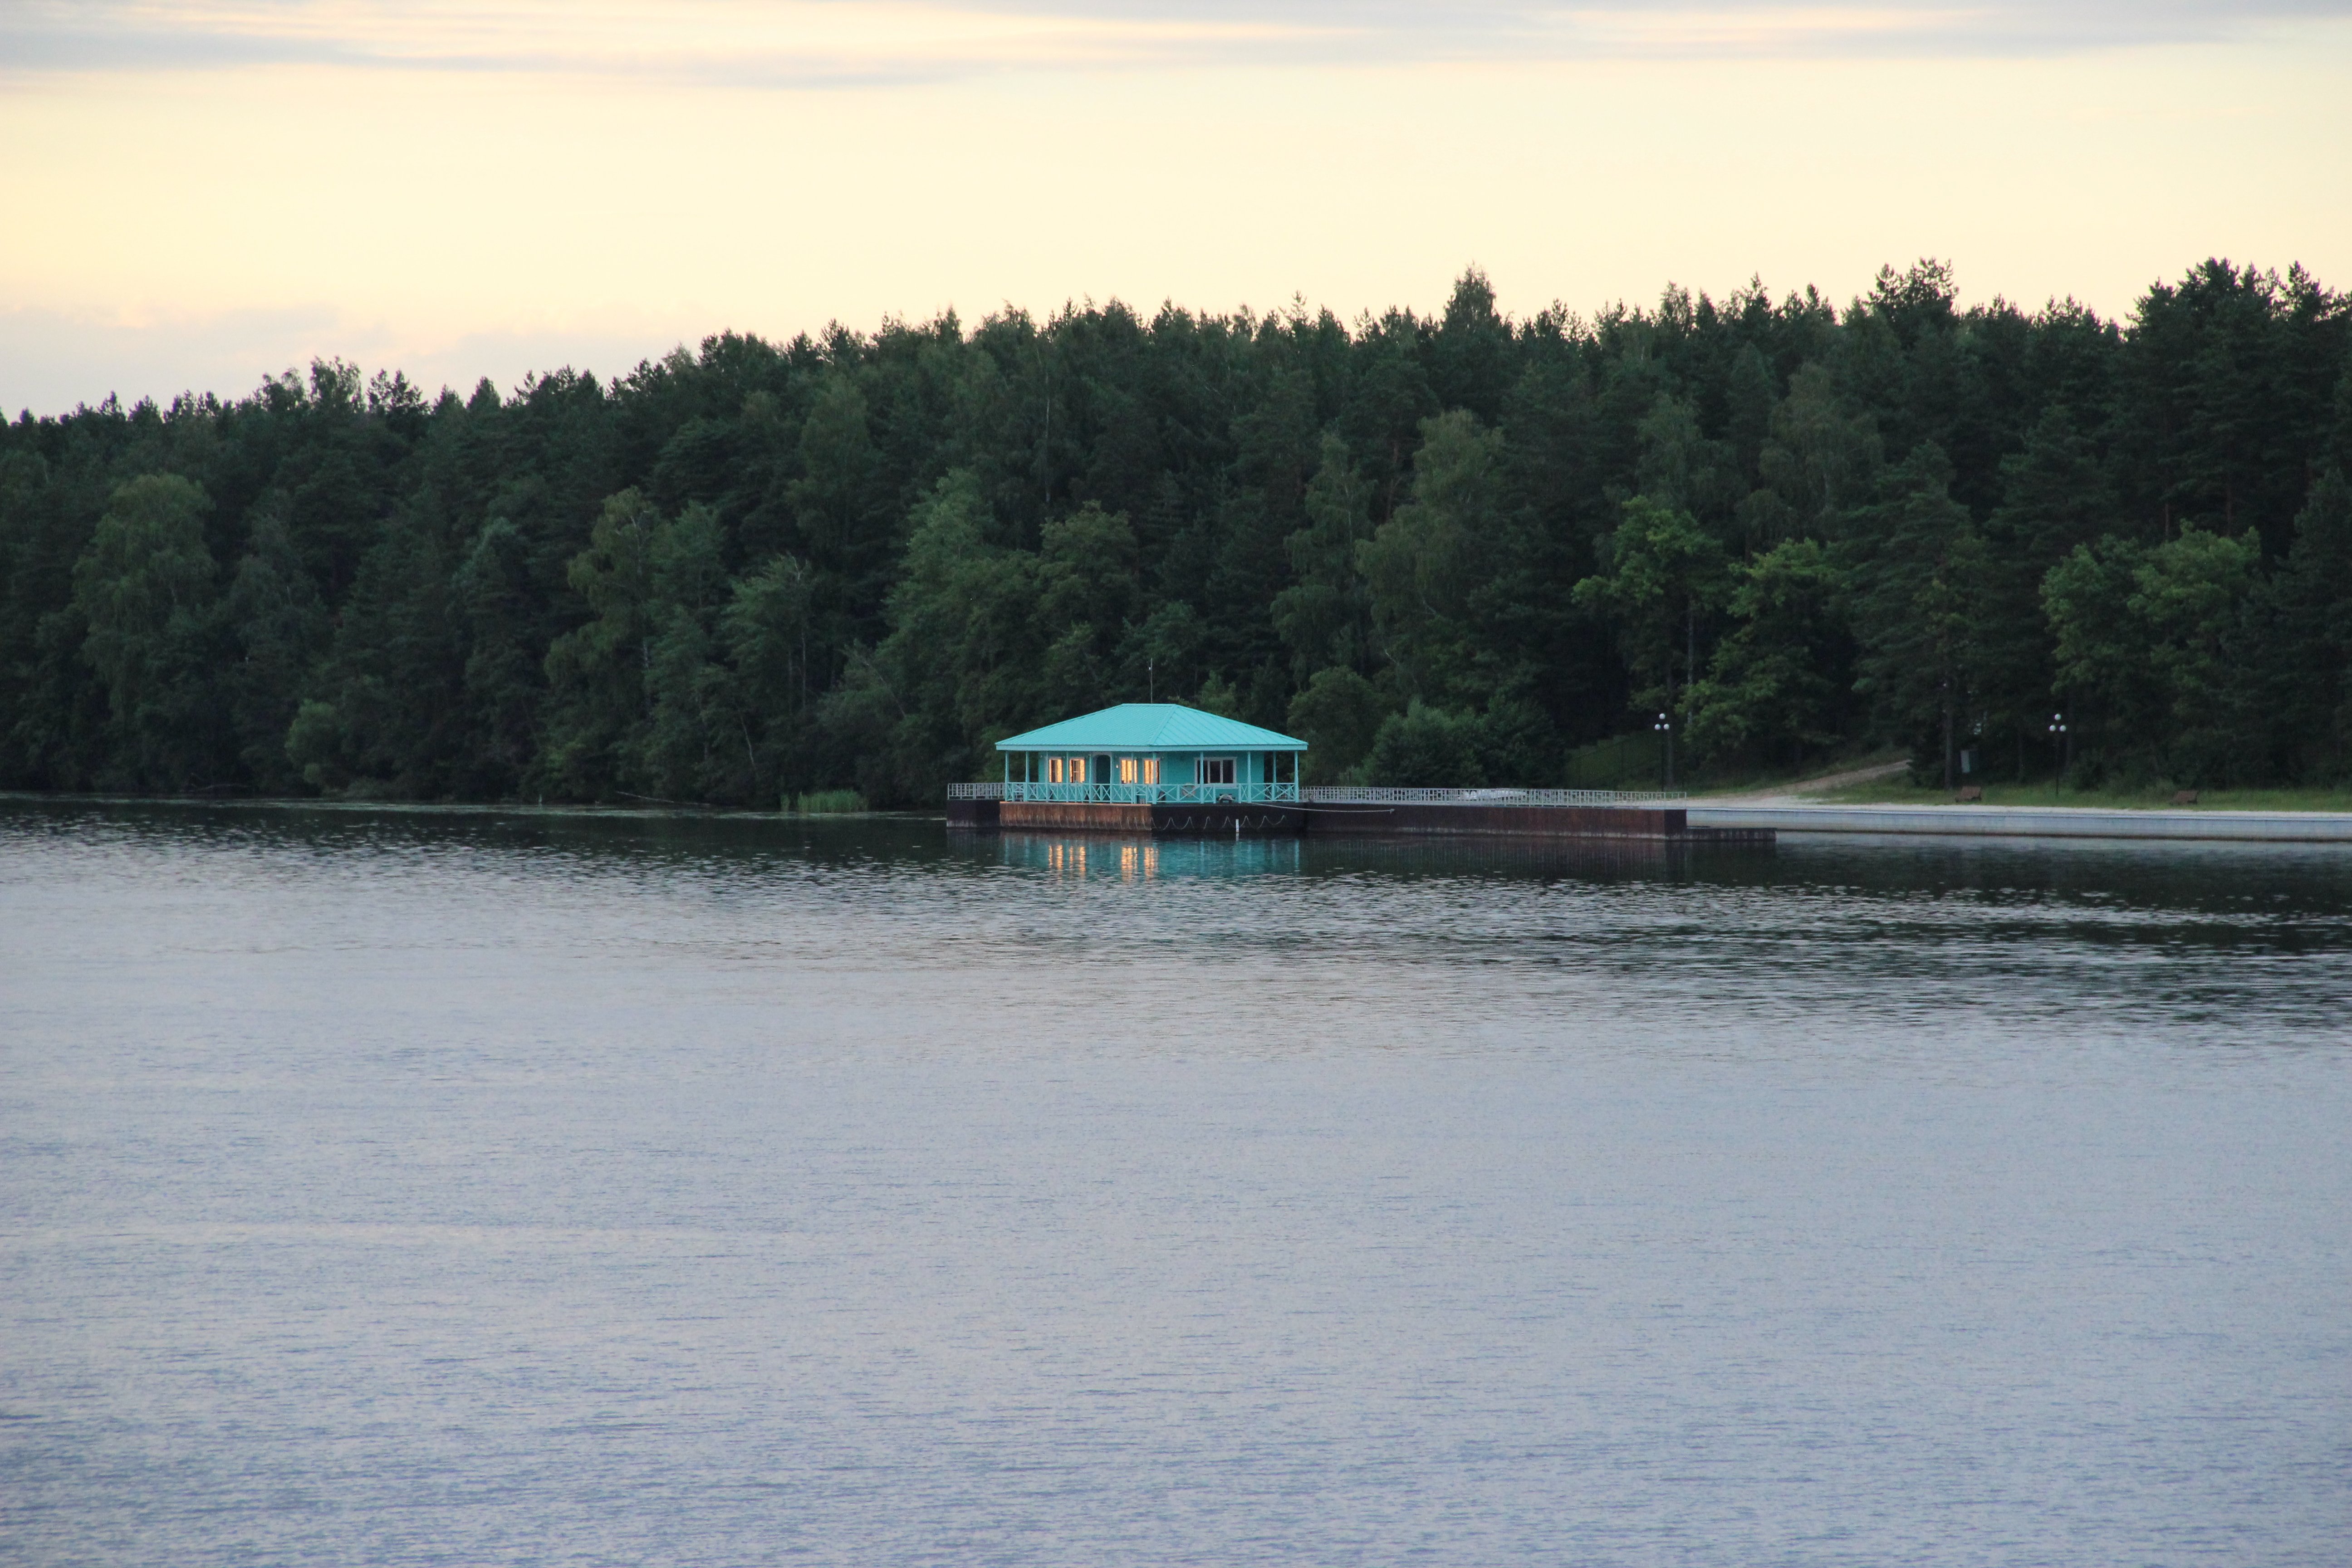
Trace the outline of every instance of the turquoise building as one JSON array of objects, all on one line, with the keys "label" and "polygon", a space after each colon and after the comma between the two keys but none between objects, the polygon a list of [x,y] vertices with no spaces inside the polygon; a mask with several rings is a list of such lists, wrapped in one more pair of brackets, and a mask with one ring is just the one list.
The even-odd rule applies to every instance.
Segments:
[{"label": "turquoise building", "polygon": [[1003,800],[1008,803],[1201,804],[1297,803],[1305,741],[1178,704],[1126,703],[1047,726],[997,742],[1005,760]]}]

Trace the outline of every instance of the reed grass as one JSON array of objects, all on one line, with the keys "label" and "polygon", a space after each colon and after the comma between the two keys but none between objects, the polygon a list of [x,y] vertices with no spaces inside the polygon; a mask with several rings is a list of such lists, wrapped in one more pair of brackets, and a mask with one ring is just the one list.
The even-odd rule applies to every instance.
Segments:
[{"label": "reed grass", "polygon": [[786,815],[802,816],[860,815],[869,809],[867,802],[861,793],[855,790],[840,789],[802,793],[787,796],[782,808]]}]

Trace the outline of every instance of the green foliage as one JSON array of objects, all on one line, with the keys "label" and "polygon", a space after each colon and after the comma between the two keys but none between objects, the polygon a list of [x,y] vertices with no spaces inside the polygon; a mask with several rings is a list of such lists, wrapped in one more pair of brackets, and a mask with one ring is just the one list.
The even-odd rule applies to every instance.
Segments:
[{"label": "green foliage", "polygon": [[1954,470],[1941,448],[1923,442],[1900,464],[1883,471],[1878,503],[1864,511],[1842,546],[1849,579],[1849,615],[1860,649],[1855,688],[1869,699],[1881,731],[1912,744],[1915,759],[1936,759],[1950,783],[1960,718],[1970,707],[1984,553],[1970,515],[1948,492]]},{"label": "green foliage", "polygon": [[629,754],[633,773],[658,798],[738,799],[748,791],[756,763],[744,716],[738,711],[735,673],[719,660],[719,618],[732,593],[722,558],[722,538],[716,514],[707,503],[694,502],[654,534],[654,604],[644,672],[648,714]]},{"label": "green foliage", "polygon": [[646,684],[656,631],[667,607],[655,599],[657,537],[667,526],[647,496],[632,488],[607,500],[593,524],[588,548],[571,560],[566,583],[593,618],[553,640],[544,659],[549,686],[547,733],[538,765],[539,781],[547,792],[575,797],[604,798],[636,779],[630,763],[642,747],[643,729],[650,716]]},{"label": "green foliage", "polygon": [[1291,534],[1285,545],[1296,580],[1274,597],[1271,608],[1273,625],[1290,651],[1295,673],[1333,667],[1368,670],[1374,657],[1370,596],[1356,567],[1360,549],[1370,540],[1371,493],[1351,464],[1345,444],[1335,436],[1324,437],[1318,467],[1304,496],[1308,525]]},{"label": "green foliage", "polygon": [[2081,432],[2070,408],[2061,404],[2045,410],[2018,451],[2004,456],[1999,464],[2000,501],[1979,529],[1983,546],[1972,590],[1971,700],[1980,723],[1995,734],[2016,738],[2021,756],[2024,737],[2044,733],[2056,675],[2043,604],[2043,584],[2051,571],[2075,549],[2098,540],[2117,522],[2115,489],[2100,462],[2095,443]]},{"label": "green foliage", "polygon": [[1615,736],[1574,749],[1565,756],[1556,782],[1565,788],[1652,790],[1664,787],[1664,742],[1654,731],[1647,730]]},{"label": "green foliage", "polygon": [[1819,541],[1785,542],[1746,565],[1729,598],[1733,626],[1717,646],[1706,677],[1688,693],[1686,742],[1699,758],[1723,762],[1801,763],[1805,752],[1836,744],[1843,697],[1852,687],[1852,640],[1838,609],[1846,593],[1846,577]]},{"label": "green foliage", "polygon": [[1586,578],[1573,590],[1577,603],[1605,616],[1616,629],[1624,663],[1638,683],[1632,699],[1637,708],[1679,710],[1678,686],[1687,686],[1696,673],[1698,622],[1724,601],[1731,583],[1729,561],[1720,542],[1702,529],[1689,512],[1643,494],[1624,502],[1621,521],[1609,544],[1607,574]]},{"label": "green foliage", "polygon": [[285,740],[300,703],[301,689],[318,657],[328,647],[331,626],[324,601],[302,565],[283,515],[272,510],[257,517],[247,553],[239,563],[224,606],[236,651],[225,676],[239,761],[256,787],[270,795],[292,793],[298,782],[285,750]]},{"label": "green foliage", "polygon": [[1372,683],[1351,668],[1335,667],[1319,670],[1291,700],[1287,714],[1288,731],[1308,742],[1307,768],[1314,783],[1334,782],[1359,766],[1370,753],[1384,720],[1391,715],[1391,705]]},{"label": "green foliage", "polygon": [[[984,742],[992,723],[1009,723],[1008,734],[1039,714],[1048,633],[1036,616],[1043,564],[1034,552],[991,542],[994,521],[976,475],[960,469],[944,477],[913,512],[913,531],[888,607],[889,632],[876,658],[858,658],[827,704],[825,724],[866,758],[887,758],[868,793],[891,799],[887,776],[938,781],[974,776],[985,766]],[[1082,659],[1092,643],[1091,627],[1064,651],[1064,668]]]},{"label": "green foliage", "polygon": [[2254,645],[2258,640],[2260,539],[2251,531],[2235,539],[2191,529],[2154,548],[2107,540],[2078,550],[2051,573],[2044,593],[2057,640],[2058,690],[2073,702],[2093,776],[2115,770],[2126,777],[2156,772],[2187,784],[2262,783],[2265,768]]},{"label": "green foliage", "polygon": [[1228,718],[1241,718],[1239,693],[1219,675],[1212,675],[1192,700],[1191,705],[1207,712]]},{"label": "green foliage", "polygon": [[530,538],[512,521],[498,516],[484,527],[455,575],[455,597],[464,624],[467,650],[463,690],[471,741],[469,758],[476,788],[488,793],[510,794],[529,771],[536,752],[539,712],[545,688],[543,660],[535,636],[536,606]]},{"label": "green foliage", "polygon": [[1502,511],[1501,434],[1486,429],[1468,410],[1457,410],[1421,423],[1422,445],[1414,458],[1412,499],[1357,548],[1357,563],[1369,592],[1372,618],[1404,692],[1414,698],[1473,698],[1478,689],[1479,636],[1474,615],[1478,588],[1494,574]]},{"label": "green foliage", "polygon": [[1759,485],[1742,506],[1754,531],[1765,542],[1794,535],[1827,536],[1838,531],[1849,510],[1864,503],[1881,459],[1881,437],[1870,414],[1853,407],[1840,388],[1832,367],[1816,363],[1801,366],[1790,379],[1789,395],[1773,409],[1759,456]]},{"label": "green foliage", "polygon": [[[2296,521],[2294,541],[2288,559],[2274,581],[2274,619],[2267,641],[2263,700],[2279,720],[2281,773],[2288,776],[2334,781],[2352,777],[2352,485],[2340,466],[2326,471]],[[2344,384],[2347,421],[2352,419],[2352,375]]]},{"label": "green foliage", "polygon": [[72,616],[85,629],[80,652],[105,690],[113,752],[121,770],[110,782],[142,789],[197,789],[215,782],[224,737],[209,721],[220,651],[217,564],[207,548],[203,523],[210,501],[199,486],[177,475],[151,474],[116,488],[73,572]]},{"label": "green foliage", "polygon": [[1380,726],[1363,768],[1368,784],[1419,787],[1478,786],[1487,782],[1482,756],[1487,740],[1483,726],[1475,714],[1433,707],[1414,699],[1404,712],[1390,715]]},{"label": "green foliage", "polygon": [[787,797],[784,808],[788,814],[802,816],[849,815],[863,813],[870,808],[863,795],[854,790],[827,790],[800,793]]},{"label": "green foliage", "polygon": [[734,582],[729,602],[719,616],[719,631],[734,676],[735,717],[745,734],[752,798],[793,770],[794,748],[813,697],[810,675],[810,644],[813,597],[811,572],[799,558],[779,553]]},{"label": "green foliage", "polygon": [[2078,307],[1963,306],[1948,267],[1888,268],[1851,305],[1751,287],[1721,302],[1670,288],[1655,307],[1507,320],[1474,269],[1437,316],[1133,312],[1117,303],[770,342],[728,333],[604,381],[572,370],[429,400],[401,378],[326,361],[236,399],[97,406],[0,426],[0,786],[772,804],[848,788],[882,805],[930,801],[947,780],[990,776],[1003,735],[1108,702],[1157,696],[1306,733],[1312,774],[1530,784],[1656,771],[1653,714],[1674,708],[1685,747],[1717,766],[1779,768],[1807,752],[1904,745],[1927,780],[1961,746],[2020,779],[2049,768],[2048,713],[2065,710],[2085,775],[2317,782],[2352,775],[2352,310],[2310,278],[2205,262],[2111,322]]},{"label": "green foliage", "polygon": [[2253,630],[2247,623],[2254,603],[2261,541],[2252,529],[2236,540],[2186,528],[2177,538],[2153,549],[2134,574],[2134,590],[2125,606],[2142,633],[2153,676],[2163,702],[2158,751],[2168,774],[2181,783],[2218,784],[2260,781],[2259,709],[2247,700]]},{"label": "green foliage", "polygon": [[2077,752],[2098,771],[2105,765],[2123,763],[2154,732],[2161,699],[2147,656],[2145,629],[2137,624],[2129,605],[2147,552],[2135,542],[2106,538],[2077,547],[2047,574],[2042,589],[2045,613],[2055,637],[2053,704],[2063,705]]}]

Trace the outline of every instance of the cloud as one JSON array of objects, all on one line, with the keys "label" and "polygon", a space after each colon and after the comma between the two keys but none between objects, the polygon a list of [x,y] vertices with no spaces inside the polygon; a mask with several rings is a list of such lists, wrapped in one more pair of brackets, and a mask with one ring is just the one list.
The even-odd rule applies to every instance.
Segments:
[{"label": "cloud", "polygon": [[1470,0],[1453,5],[1385,0],[0,0],[0,71],[18,77],[62,72],[179,70],[302,64],[389,69],[554,74],[786,88],[933,79],[1013,69],[1123,68],[1211,64],[1350,64],[1555,58],[2020,58],[2156,44],[2223,41],[2277,22],[2352,16],[2352,0],[1884,0],[1877,4],[1789,5],[1759,0],[1691,0],[1586,5]]},{"label": "cloud", "polygon": [[363,367],[401,370],[429,395],[445,386],[465,395],[485,376],[509,391],[527,376],[567,366],[611,379],[697,335],[643,321],[599,328],[548,327],[443,332],[408,330],[329,306],[312,305],[129,321],[104,314],[26,308],[0,309],[0,420],[25,410],[46,416],[114,395],[126,405],[145,397],[164,403],[184,391],[239,398],[278,374],[303,375],[317,358],[344,358]]},{"label": "cloud", "polygon": [[1336,30],[1315,24],[1249,17],[1101,13],[903,0],[515,0],[491,6],[443,0],[276,0],[272,3],[160,5],[121,0],[68,5],[37,0],[0,13],[0,55],[16,73],[215,68],[294,63],[397,69],[568,75],[793,87],[939,78],[1008,68],[1129,67],[1191,63],[1328,49],[1341,41]]}]

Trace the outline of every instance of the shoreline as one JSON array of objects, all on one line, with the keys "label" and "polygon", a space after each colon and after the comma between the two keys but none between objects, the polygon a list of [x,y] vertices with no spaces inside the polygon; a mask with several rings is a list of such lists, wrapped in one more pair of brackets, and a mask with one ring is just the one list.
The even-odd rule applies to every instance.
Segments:
[{"label": "shoreline", "polygon": [[1694,800],[1686,808],[1692,827],[1769,828],[1783,832],[1902,836],[2202,840],[2352,844],[2352,813],[2277,811],[1957,805],[1900,805],[1806,804],[1706,805]]},{"label": "shoreline", "polygon": [[[1711,803],[1695,798],[1683,806],[1689,829],[1903,837],[1950,837],[2352,844],[2352,812],[2048,806],[1846,805],[1797,801]],[[0,802],[56,805],[130,805],[420,815],[484,815],[570,818],[643,819],[675,816],[804,826],[813,822],[864,819],[941,820],[939,811],[921,810],[799,816],[741,807],[648,806],[517,802],[427,802],[383,799],[337,800],[301,797],[140,795],[4,791]]]}]

